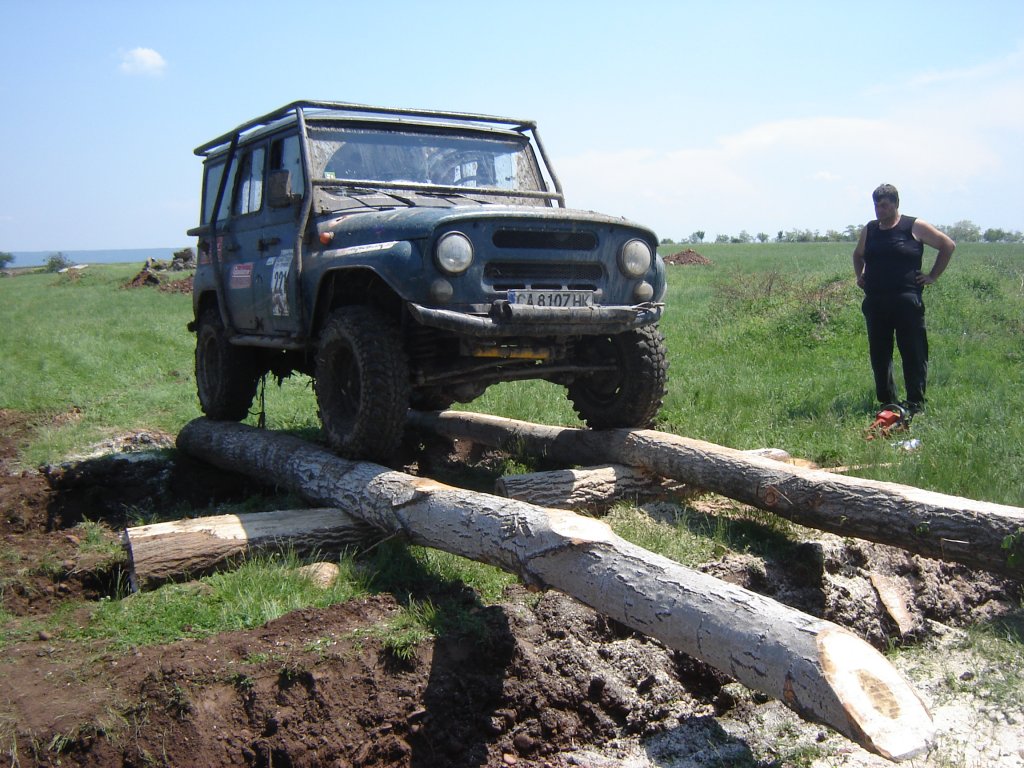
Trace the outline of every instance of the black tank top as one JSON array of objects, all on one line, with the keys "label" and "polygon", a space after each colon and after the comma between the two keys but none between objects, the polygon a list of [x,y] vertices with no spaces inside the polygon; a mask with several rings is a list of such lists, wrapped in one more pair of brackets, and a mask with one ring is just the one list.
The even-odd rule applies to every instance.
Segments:
[{"label": "black tank top", "polygon": [[865,264],[865,292],[869,294],[916,292],[921,292],[922,288],[915,279],[922,267],[923,243],[914,239],[912,229],[916,217],[902,216],[895,227],[887,230],[881,229],[877,220],[867,224],[864,258]]}]

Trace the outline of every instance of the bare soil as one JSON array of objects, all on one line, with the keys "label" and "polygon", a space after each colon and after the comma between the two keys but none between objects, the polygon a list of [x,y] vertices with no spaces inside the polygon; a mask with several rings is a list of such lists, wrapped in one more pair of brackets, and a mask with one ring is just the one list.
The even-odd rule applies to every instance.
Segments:
[{"label": "bare soil", "polygon": [[[401,608],[395,596],[382,594],[325,609],[295,611],[255,629],[137,648],[123,654],[54,636],[44,629],[5,646],[0,670],[0,763],[21,766],[303,766],[418,767],[577,766],[637,768],[699,766],[878,766],[888,764],[824,728],[803,722],[781,705],[746,689],[692,658],[650,640],[557,593],[532,594],[516,586],[499,605],[484,606],[468,588],[453,595],[486,624],[485,642],[448,635],[419,645],[412,660],[398,662],[369,630]],[[1024,766],[1023,712],[989,706],[973,683],[984,675],[984,664],[960,651],[958,626],[1016,615],[1021,585],[881,547],[821,536],[789,549],[780,562],[734,553],[704,567],[713,574],[855,629],[881,648],[894,643],[940,650],[896,657],[936,715],[942,734],[934,753],[913,763],[920,766]],[[0,410],[0,581],[4,619],[21,622],[70,610],[83,623],[100,600],[110,599],[121,576],[117,567],[82,554],[76,524],[85,519],[102,522],[116,536],[133,507],[168,513],[244,498],[261,489],[177,455],[145,453],[171,443],[171,436],[142,431],[112,439],[87,461],[38,471],[17,465],[18,450],[39,425],[21,414]],[[411,457],[406,467],[452,468],[454,459],[435,447],[431,456]],[[487,458],[468,470],[487,477]],[[671,515],[666,505],[652,505],[649,515]],[[906,612],[885,608],[896,595]]]},{"label": "bare soil", "polygon": [[712,263],[709,259],[691,248],[688,248],[678,252],[664,257],[665,264],[686,265],[708,265]]}]

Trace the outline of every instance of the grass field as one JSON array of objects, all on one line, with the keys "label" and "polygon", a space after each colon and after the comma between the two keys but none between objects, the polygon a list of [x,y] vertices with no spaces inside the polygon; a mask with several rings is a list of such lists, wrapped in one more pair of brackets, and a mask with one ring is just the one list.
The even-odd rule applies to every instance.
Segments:
[{"label": "grass field", "polygon": [[[968,244],[960,247],[941,281],[925,289],[931,358],[928,410],[914,422],[913,434],[923,443],[916,453],[899,452],[889,441],[865,441],[862,434],[876,408],[857,288],[853,283],[849,243],[710,245],[698,247],[711,265],[669,265],[667,307],[662,326],[670,352],[670,390],[658,424],[664,430],[737,448],[776,447],[823,465],[871,465],[861,475],[1017,506],[1024,503],[1024,320],[1024,245]],[[0,280],[0,355],[4,361],[0,381],[0,407],[49,415],[75,410],[75,416],[43,430],[22,457],[30,465],[59,460],[116,430],[147,427],[175,432],[198,412],[192,360],[194,336],[185,329],[192,311],[188,295],[121,287],[137,270],[137,265],[92,266],[75,277],[41,273]],[[578,424],[560,386],[526,381],[492,387],[482,398],[463,408],[553,424]],[[316,410],[308,380],[299,377],[266,387],[268,426],[280,429],[316,429]],[[683,247],[665,246],[666,254]]]}]

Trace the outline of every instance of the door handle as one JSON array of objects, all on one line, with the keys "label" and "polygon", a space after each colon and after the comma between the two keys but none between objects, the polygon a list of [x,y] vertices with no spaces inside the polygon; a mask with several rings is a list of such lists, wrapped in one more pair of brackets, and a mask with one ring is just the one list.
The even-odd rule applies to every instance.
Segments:
[{"label": "door handle", "polygon": [[258,249],[261,251],[266,251],[269,247],[277,245],[281,242],[279,237],[272,237],[270,238],[260,238],[258,241]]}]

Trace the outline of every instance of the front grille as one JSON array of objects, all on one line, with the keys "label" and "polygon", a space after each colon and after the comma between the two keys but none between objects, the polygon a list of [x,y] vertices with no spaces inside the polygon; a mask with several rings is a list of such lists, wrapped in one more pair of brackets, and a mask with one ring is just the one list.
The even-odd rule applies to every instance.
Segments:
[{"label": "front grille", "polygon": [[533,250],[555,250],[594,251],[597,246],[597,236],[590,232],[570,231],[522,230],[502,229],[494,233],[492,240],[495,247],[506,249]]},{"label": "front grille", "polygon": [[549,262],[488,262],[484,268],[484,279],[495,291],[518,290],[597,290],[603,276],[603,268],[599,263]]}]

